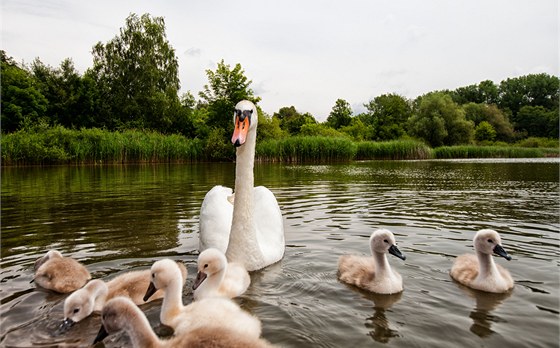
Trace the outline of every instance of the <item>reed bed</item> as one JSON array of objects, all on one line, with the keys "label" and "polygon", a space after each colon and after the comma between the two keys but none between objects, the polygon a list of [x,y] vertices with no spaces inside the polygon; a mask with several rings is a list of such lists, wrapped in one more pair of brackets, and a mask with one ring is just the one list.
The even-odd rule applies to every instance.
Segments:
[{"label": "reed bed", "polygon": [[413,140],[394,140],[396,141],[373,142],[369,141],[365,142],[359,142],[357,152],[356,159],[361,160],[379,159],[382,160],[401,160],[424,159],[428,159],[432,157],[432,149],[424,143]]},{"label": "reed bed", "polygon": [[203,159],[203,144],[199,139],[191,140],[179,135],[163,135],[158,132],[130,130],[119,132],[111,132],[99,129],[70,130],[60,126],[46,129],[40,132],[22,131],[3,135],[1,141],[3,165],[14,165],[109,163],[160,162],[188,162]]},{"label": "reed bed", "polygon": [[357,144],[347,138],[339,137],[307,136],[295,136],[282,139],[270,139],[257,144],[256,153],[257,160],[262,161],[276,162],[299,163],[317,163],[342,162],[354,159],[357,151]]},{"label": "reed bed", "polygon": [[499,146],[444,146],[433,149],[434,158],[441,159],[466,158],[530,158],[545,157],[550,151],[540,148],[509,147]]}]

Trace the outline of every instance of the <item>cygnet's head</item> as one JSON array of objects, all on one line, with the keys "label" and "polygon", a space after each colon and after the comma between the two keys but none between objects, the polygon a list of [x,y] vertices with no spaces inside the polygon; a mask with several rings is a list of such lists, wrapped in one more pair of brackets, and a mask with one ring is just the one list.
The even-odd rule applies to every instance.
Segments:
[{"label": "cygnet's head", "polygon": [[247,100],[243,100],[236,104],[233,117],[234,121],[234,132],[231,141],[234,146],[238,147],[244,144],[246,140],[247,135],[249,131],[257,127],[258,121],[258,113],[256,108],[254,104]]},{"label": "cygnet's head", "polygon": [[473,240],[475,250],[481,253],[490,255],[493,253],[503,257],[507,260],[511,260],[511,258],[503,248],[501,244],[501,238],[499,234],[495,231],[490,229],[484,229],[477,232]]},{"label": "cygnet's head", "polygon": [[370,238],[370,245],[372,252],[379,253],[383,254],[388,252],[393,255],[403,260],[407,259],[400,251],[397,247],[396,244],[395,238],[392,232],[386,229],[379,229],[374,231]]},{"label": "cygnet's head", "polygon": [[95,301],[94,295],[91,291],[92,288],[106,286],[101,279],[96,279],[90,281],[85,287],[75,291],[66,298],[64,302],[64,320],[60,328],[70,328],[73,324],[82,320],[88,316],[94,311]]},{"label": "cygnet's head", "polygon": [[94,344],[101,341],[109,335],[117,332],[126,328],[131,318],[139,314],[136,306],[129,298],[119,296],[108,301],[103,308],[101,313],[102,325],[96,338],[95,339]]},{"label": "cygnet's head", "polygon": [[193,285],[193,290],[196,290],[200,285],[207,277],[212,275],[224,269],[227,265],[227,260],[224,254],[218,250],[214,248],[209,248],[200,253],[197,264],[198,270],[197,276],[195,281]]},{"label": "cygnet's head", "polygon": [[36,260],[34,264],[34,269],[35,271],[42,265],[48,261],[48,260],[56,258],[63,258],[62,254],[58,251],[54,249],[52,249],[47,252],[44,256]]},{"label": "cygnet's head", "polygon": [[176,262],[170,259],[162,259],[154,263],[151,268],[151,281],[149,286],[143,299],[146,302],[157,290],[161,289],[165,290],[172,282],[181,279],[181,270]]}]

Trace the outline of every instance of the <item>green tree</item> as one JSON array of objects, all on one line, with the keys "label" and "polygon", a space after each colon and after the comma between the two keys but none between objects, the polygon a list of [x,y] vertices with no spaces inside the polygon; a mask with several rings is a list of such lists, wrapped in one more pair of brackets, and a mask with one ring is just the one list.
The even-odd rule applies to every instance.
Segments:
[{"label": "green tree", "polygon": [[518,113],[523,106],[540,106],[551,111],[558,109],[559,101],[560,78],[543,73],[523,76],[515,78],[510,78],[501,82],[499,87],[500,95],[499,106],[503,109],[510,109],[514,117]]},{"label": "green tree", "polygon": [[476,126],[474,135],[476,140],[479,141],[494,141],[496,137],[496,132],[494,128],[490,123],[486,121],[482,121]]},{"label": "green tree", "polygon": [[352,117],[352,110],[350,104],[345,100],[341,99],[337,99],[326,121],[329,126],[335,129],[339,129],[342,127],[348,126],[350,124]]},{"label": "green tree", "polygon": [[28,71],[18,66],[10,56],[8,58],[4,50],[0,51],[1,65],[1,120],[2,132],[13,132],[19,129],[25,124],[30,124],[38,122],[39,118],[44,116],[47,109],[48,101],[39,90],[36,81]]},{"label": "green tree", "polygon": [[464,111],[456,104],[448,94],[440,93],[431,93],[421,97],[419,101],[418,106],[413,115],[409,120],[408,125],[410,135],[423,139],[430,145],[434,147],[445,145],[453,145],[470,143],[473,137],[474,127],[472,122],[465,119]]},{"label": "green tree", "polygon": [[558,137],[558,111],[550,111],[542,106],[523,106],[516,115],[514,119],[516,129],[527,134],[530,137]]},{"label": "green tree", "polygon": [[496,133],[496,140],[505,141],[512,141],[514,136],[513,128],[506,114],[495,105],[469,103],[462,106],[462,107],[465,112],[466,119],[474,122],[475,126],[479,125],[481,122],[486,121],[492,126]]},{"label": "green tree", "polygon": [[218,65],[216,71],[206,70],[208,80],[208,84],[204,86],[203,91],[199,92],[199,95],[208,106],[208,114],[207,125],[211,128],[216,128],[225,129],[228,134],[233,133],[233,113],[235,105],[242,100],[249,100],[256,104],[260,101],[260,97],[254,96],[254,92],[249,87],[252,82],[243,74],[245,73],[240,64],[236,64],[233,69],[222,60]]},{"label": "green tree", "polygon": [[257,143],[267,139],[280,139],[287,136],[287,132],[281,129],[279,120],[268,115],[261,110],[260,107],[257,107],[259,112],[258,113],[259,117],[258,126],[257,139]]},{"label": "green tree", "polygon": [[279,111],[273,114],[273,118],[279,119],[281,129],[285,130],[291,135],[296,135],[300,133],[302,127],[306,124],[313,124],[317,123],[315,119],[312,115],[308,113],[302,114],[297,111],[293,105],[289,107],[283,107],[279,109]]},{"label": "green tree", "polygon": [[386,94],[376,97],[375,99],[364,105],[367,108],[369,117],[367,118],[372,126],[374,131],[373,139],[378,140],[389,140],[396,139],[402,136],[406,133],[405,128],[407,120],[411,117],[412,111],[410,104],[405,98],[396,94]]},{"label": "green tree", "polygon": [[88,75],[97,81],[99,89],[97,96],[97,108],[107,128],[149,128],[161,131],[168,131],[181,107],[178,95],[180,85],[178,75],[178,64],[174,49],[168,42],[165,31],[165,25],[163,17],[151,17],[147,14],[140,16],[132,14],[127,17],[125,26],[120,29],[120,34],[105,44],[98,42],[93,48],[93,67]]},{"label": "green tree", "polygon": [[44,64],[37,57],[31,65],[31,70],[38,83],[39,88],[42,93],[49,101],[46,113],[50,119],[52,124],[59,124],[69,128],[93,127],[96,126],[94,118],[95,108],[94,109],[95,82],[88,77],[82,77],[75,68],[72,60],[68,58],[63,61],[59,68],[55,69]]},{"label": "green tree", "polygon": [[374,138],[374,131],[373,126],[367,124],[363,121],[365,115],[361,114],[352,118],[352,119],[349,125],[341,128],[340,130],[341,132],[350,136],[355,140],[358,141],[370,140]]},{"label": "green tree", "polygon": [[490,80],[486,80],[481,82],[477,85],[471,85],[463,87],[458,88],[450,93],[454,101],[460,105],[468,103],[478,103],[495,104],[498,102],[499,94],[499,89],[497,85]]}]

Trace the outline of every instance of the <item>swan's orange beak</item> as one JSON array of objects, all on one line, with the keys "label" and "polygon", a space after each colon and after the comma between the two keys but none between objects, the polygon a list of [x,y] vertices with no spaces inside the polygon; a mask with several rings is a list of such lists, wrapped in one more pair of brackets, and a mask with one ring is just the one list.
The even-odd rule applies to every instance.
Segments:
[{"label": "swan's orange beak", "polygon": [[241,117],[238,115],[236,115],[235,120],[235,126],[233,134],[231,140],[235,147],[239,147],[245,143],[249,128],[250,124],[250,120],[249,117]]}]

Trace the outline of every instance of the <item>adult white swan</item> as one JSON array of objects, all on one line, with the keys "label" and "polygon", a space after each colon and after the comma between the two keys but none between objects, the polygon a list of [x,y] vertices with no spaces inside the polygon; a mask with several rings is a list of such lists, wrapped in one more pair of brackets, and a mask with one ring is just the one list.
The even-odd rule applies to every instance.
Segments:
[{"label": "adult white swan", "polygon": [[201,207],[200,216],[200,224],[199,247],[200,251],[213,247],[225,253],[228,261],[241,263],[249,271],[261,269],[282,259],[284,253],[285,245],[283,222],[281,212],[274,194],[264,186],[254,187],[254,173],[253,173],[258,115],[255,105],[251,101],[244,100],[235,105],[234,118],[235,129],[231,141],[236,147],[236,156],[235,191],[234,196],[231,188],[216,186],[207,193]]}]

